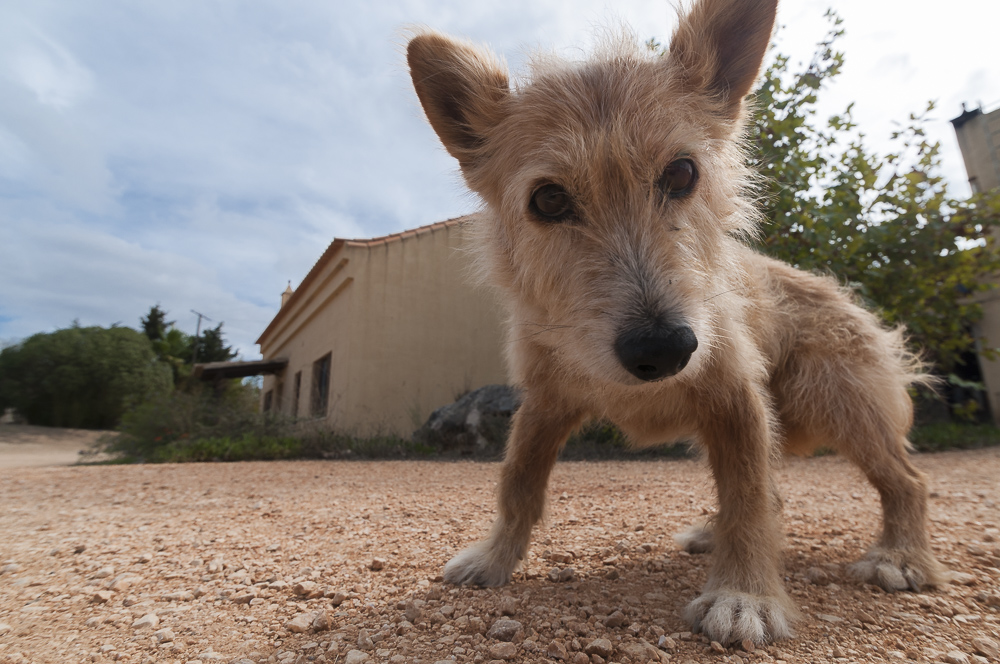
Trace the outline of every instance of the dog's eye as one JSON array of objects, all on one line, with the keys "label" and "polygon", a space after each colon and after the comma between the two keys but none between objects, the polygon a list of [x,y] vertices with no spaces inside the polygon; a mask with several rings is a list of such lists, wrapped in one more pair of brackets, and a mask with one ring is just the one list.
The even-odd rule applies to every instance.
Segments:
[{"label": "dog's eye", "polygon": [[679,198],[685,196],[691,192],[698,178],[698,173],[694,162],[688,158],[681,158],[670,163],[665,169],[659,180],[658,185],[663,194],[669,198]]},{"label": "dog's eye", "polygon": [[554,184],[547,184],[536,189],[532,195],[530,205],[532,211],[545,220],[552,221],[562,221],[572,214],[573,209],[571,196],[561,186]]}]

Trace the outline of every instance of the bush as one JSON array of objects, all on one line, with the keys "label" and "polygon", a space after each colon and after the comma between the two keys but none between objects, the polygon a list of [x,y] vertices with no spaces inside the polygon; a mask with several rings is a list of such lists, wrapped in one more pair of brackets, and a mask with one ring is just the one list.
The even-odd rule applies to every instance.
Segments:
[{"label": "bush", "polygon": [[143,334],[125,327],[104,328],[75,326],[50,333],[38,333],[19,344],[0,350],[0,412],[9,407],[15,408],[30,424],[91,429],[111,428],[118,424],[126,410],[145,399],[168,392],[172,383],[169,368],[156,361],[150,342]]}]

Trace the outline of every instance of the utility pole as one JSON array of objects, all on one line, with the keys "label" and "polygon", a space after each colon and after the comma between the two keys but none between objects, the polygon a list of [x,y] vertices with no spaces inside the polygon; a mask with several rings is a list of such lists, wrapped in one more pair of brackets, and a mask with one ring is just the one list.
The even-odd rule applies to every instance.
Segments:
[{"label": "utility pole", "polygon": [[196,364],[198,351],[201,324],[203,317],[206,321],[213,322],[209,317],[192,309],[191,312],[198,316],[194,346],[193,351],[192,365]]}]

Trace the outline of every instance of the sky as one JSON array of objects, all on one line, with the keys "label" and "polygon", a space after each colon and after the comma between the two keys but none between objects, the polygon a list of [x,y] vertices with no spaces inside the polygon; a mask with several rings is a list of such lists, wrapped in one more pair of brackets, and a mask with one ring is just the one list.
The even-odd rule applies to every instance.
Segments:
[{"label": "sky", "polygon": [[[639,39],[667,41],[677,16],[672,4],[659,0],[511,0],[489,3],[466,0],[172,0],[163,3],[116,0],[8,0],[0,4],[0,345],[73,324],[139,326],[139,318],[158,303],[185,332],[194,333],[197,311],[207,315],[246,360],[260,357],[255,341],[277,311],[286,284],[296,287],[334,237],[361,238],[383,235],[461,215],[478,207],[424,118],[411,87],[403,57],[406,27],[424,25],[492,47],[517,72],[533,50],[555,51],[570,59],[583,59],[603,26],[629,25]],[[888,2],[883,0],[781,0],[775,44],[796,63],[807,62],[828,27],[822,14],[832,4],[844,20],[846,65],[840,78],[821,95],[821,114],[835,114],[854,101],[854,116],[870,147],[884,152],[894,125],[936,100],[929,137],[942,143],[943,169],[954,194],[967,196],[969,189],[950,120],[961,112],[962,101],[991,110],[1000,106],[1000,63],[995,50],[995,26],[1000,24],[1000,3],[990,0]]]}]

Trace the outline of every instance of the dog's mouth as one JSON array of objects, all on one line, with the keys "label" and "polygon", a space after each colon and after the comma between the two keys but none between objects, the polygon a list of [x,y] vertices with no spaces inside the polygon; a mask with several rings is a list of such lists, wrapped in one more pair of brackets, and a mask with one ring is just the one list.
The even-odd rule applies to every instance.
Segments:
[{"label": "dog's mouth", "polygon": [[614,351],[621,365],[633,376],[644,382],[655,382],[676,375],[686,367],[698,345],[698,340],[691,327],[685,324],[677,325],[660,325],[653,327],[628,328],[619,333],[614,344]]}]

